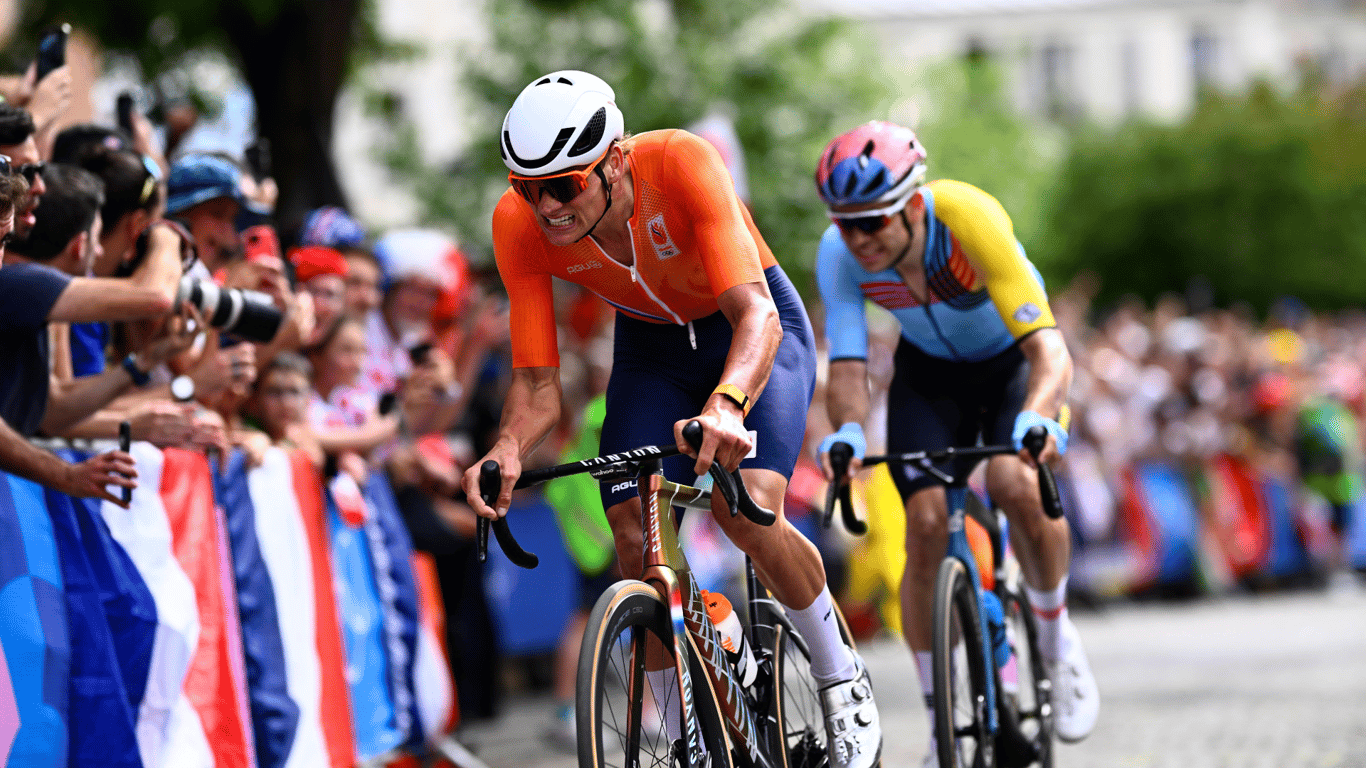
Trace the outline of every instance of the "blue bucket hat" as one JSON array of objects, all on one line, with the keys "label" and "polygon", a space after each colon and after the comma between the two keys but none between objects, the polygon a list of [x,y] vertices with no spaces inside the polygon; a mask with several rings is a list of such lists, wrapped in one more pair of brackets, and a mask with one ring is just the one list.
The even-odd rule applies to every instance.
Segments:
[{"label": "blue bucket hat", "polygon": [[190,154],[177,159],[172,166],[168,184],[167,215],[173,215],[206,201],[221,197],[230,197],[245,206],[246,202],[239,185],[241,170],[231,161],[216,156],[201,154]]}]

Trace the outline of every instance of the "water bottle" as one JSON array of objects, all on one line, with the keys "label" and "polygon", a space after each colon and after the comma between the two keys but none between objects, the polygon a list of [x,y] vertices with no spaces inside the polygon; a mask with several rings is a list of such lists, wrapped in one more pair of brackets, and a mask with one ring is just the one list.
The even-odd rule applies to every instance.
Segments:
[{"label": "water bottle", "polygon": [[743,628],[728,599],[722,594],[702,590],[701,595],[712,623],[716,626],[723,647],[729,660],[736,671],[741,685],[747,687],[752,685],[757,676],[757,665],[744,633]]},{"label": "water bottle", "polygon": [[982,596],[982,606],[986,621],[990,641],[992,645],[994,659],[998,668],[1006,667],[1011,657],[1011,647],[1006,628],[1003,608],[999,599],[994,592],[985,591]]}]

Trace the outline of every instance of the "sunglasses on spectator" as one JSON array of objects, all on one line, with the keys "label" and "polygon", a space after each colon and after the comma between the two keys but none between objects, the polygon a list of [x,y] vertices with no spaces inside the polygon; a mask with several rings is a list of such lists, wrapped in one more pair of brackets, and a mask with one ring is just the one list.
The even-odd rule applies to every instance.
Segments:
[{"label": "sunglasses on spectator", "polygon": [[8,175],[13,171],[11,159],[9,156],[0,154],[0,175]]},{"label": "sunglasses on spectator", "polygon": [[30,185],[34,183],[37,177],[45,170],[47,162],[39,162],[37,163],[26,163],[18,166],[15,171],[23,176]]},{"label": "sunglasses on spectator", "polygon": [[548,176],[525,176],[510,172],[509,180],[513,188],[534,207],[539,204],[542,194],[548,194],[555,200],[563,204],[569,203],[587,188],[589,176],[602,164],[611,152],[603,154],[597,161],[586,167]]}]

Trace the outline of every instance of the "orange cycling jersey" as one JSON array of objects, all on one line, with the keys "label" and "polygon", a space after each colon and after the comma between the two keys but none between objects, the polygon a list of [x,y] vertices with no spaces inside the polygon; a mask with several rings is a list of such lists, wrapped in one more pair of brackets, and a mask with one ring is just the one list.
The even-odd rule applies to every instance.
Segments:
[{"label": "orange cycling jersey", "polygon": [[763,271],[777,263],[735,192],[730,176],[717,151],[707,141],[681,130],[661,130],[641,134],[623,141],[634,193],[634,209],[628,222],[633,248],[633,264],[626,266],[610,258],[591,236],[569,246],[551,246],[543,237],[533,207],[511,189],[504,193],[494,213],[492,226],[495,258],[509,297],[514,367],[559,366],[552,292],[552,275],[587,287],[628,316],[656,323],[684,324],[718,312],[717,296],[736,285],[765,281]]}]

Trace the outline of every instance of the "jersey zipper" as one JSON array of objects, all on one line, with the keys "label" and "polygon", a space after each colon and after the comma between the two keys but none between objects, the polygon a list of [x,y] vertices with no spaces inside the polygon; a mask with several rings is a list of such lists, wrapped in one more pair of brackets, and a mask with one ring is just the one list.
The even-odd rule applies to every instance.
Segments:
[{"label": "jersey zipper", "polygon": [[[632,262],[629,268],[632,283],[639,285],[644,292],[655,304],[672,318],[675,324],[682,325],[686,322],[652,292],[648,284],[642,280],[639,280],[636,266],[638,259],[635,245],[634,232],[630,222],[628,220],[627,225],[632,251]],[[589,238],[608,262],[622,266],[620,263],[610,257],[596,240]]]}]

